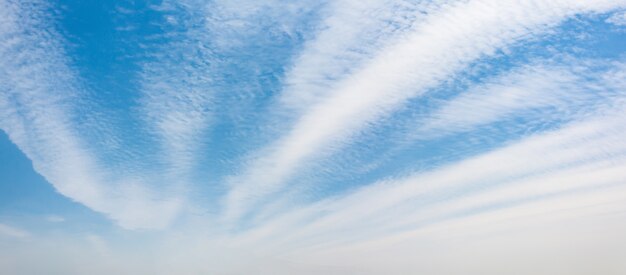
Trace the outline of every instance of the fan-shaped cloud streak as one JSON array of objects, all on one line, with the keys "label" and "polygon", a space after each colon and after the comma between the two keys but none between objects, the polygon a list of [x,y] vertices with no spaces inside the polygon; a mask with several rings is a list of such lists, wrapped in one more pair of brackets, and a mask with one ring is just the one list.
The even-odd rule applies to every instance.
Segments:
[{"label": "fan-shaped cloud streak", "polygon": [[177,212],[178,199],[156,200],[157,194],[140,183],[128,182],[113,184],[104,184],[111,175],[101,169],[90,151],[82,141],[73,125],[72,113],[73,103],[81,98],[81,83],[77,80],[66,59],[57,34],[49,29],[44,12],[45,4],[37,2],[30,3],[33,7],[25,4],[19,5],[9,2],[3,2],[2,43],[2,96],[0,100],[2,129],[7,132],[11,139],[31,160],[35,169],[45,177],[62,194],[112,218],[127,228],[165,227]]},{"label": "fan-shaped cloud streak", "polygon": [[420,95],[477,59],[493,54],[497,50],[545,32],[548,27],[553,26],[571,16],[587,12],[601,12],[621,5],[616,2],[594,2],[593,4],[573,1],[567,1],[546,3],[542,2],[514,1],[508,2],[471,1],[453,4],[431,16],[416,26],[413,32],[400,41],[381,50],[364,67],[337,84],[332,95],[313,107],[299,118],[291,130],[275,144],[271,146],[268,153],[252,163],[247,171],[233,180],[233,189],[226,203],[229,218],[241,216],[258,198],[284,187],[285,181],[298,168],[300,163],[335,143],[343,141],[370,123],[403,104],[406,100]]},{"label": "fan-shaped cloud streak", "polygon": [[[621,18],[626,1],[584,1],[580,0],[320,1],[297,3],[285,1],[184,1],[93,3],[0,0],[0,127],[10,141],[0,141],[0,150],[14,148],[33,164],[24,166],[14,154],[0,155],[0,161],[16,161],[0,171],[0,273],[15,274],[414,274],[493,274],[512,273],[553,274],[624,274],[626,187],[626,75]],[[38,184],[54,186],[55,195]]]}]

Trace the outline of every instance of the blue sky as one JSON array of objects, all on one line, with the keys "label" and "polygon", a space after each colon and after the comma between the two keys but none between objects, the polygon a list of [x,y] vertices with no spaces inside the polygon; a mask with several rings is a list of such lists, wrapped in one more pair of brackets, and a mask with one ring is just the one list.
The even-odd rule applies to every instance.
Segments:
[{"label": "blue sky", "polygon": [[0,0],[0,274],[501,274],[514,269],[523,274],[624,274],[626,251],[626,109],[626,1],[618,0],[478,0],[194,1],[90,1]]}]

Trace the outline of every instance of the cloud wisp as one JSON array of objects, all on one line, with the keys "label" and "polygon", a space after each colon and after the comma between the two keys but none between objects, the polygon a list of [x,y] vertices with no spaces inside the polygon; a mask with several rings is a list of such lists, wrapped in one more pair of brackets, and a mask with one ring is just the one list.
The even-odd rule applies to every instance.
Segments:
[{"label": "cloud wisp", "polygon": [[549,4],[541,2],[511,1],[506,3],[485,1],[470,1],[452,4],[436,12],[414,27],[413,31],[398,42],[382,49],[361,68],[334,86],[335,91],[321,102],[314,105],[300,117],[286,135],[273,144],[257,159],[252,161],[246,170],[232,179],[232,190],[225,202],[227,220],[237,219],[243,215],[262,198],[285,187],[286,180],[300,168],[302,163],[323,152],[327,152],[345,142],[369,124],[398,108],[408,99],[422,95],[435,86],[478,59],[493,54],[498,50],[541,34],[569,17],[583,13],[608,11],[621,5],[612,1],[588,3],[573,1],[562,1]]},{"label": "cloud wisp", "polygon": [[0,224],[0,235],[16,238],[25,238],[31,235],[27,232],[23,230],[9,226],[4,224]]},{"label": "cloud wisp", "polygon": [[475,234],[487,234],[487,232],[510,231],[520,226],[540,226],[546,219],[585,220],[597,215],[607,215],[624,208],[624,182],[626,178],[626,143],[620,140],[624,133],[623,106],[619,105],[602,110],[582,121],[569,124],[560,129],[539,134],[487,153],[466,159],[460,162],[404,178],[388,180],[364,187],[352,193],[324,200],[286,213],[235,238],[235,243],[263,248],[269,254],[278,253],[287,257],[321,257],[333,263],[332,257],[347,258],[354,253],[373,252],[385,246],[389,249],[403,242],[432,237],[438,234],[443,238],[455,237],[464,240]]},{"label": "cloud wisp", "polygon": [[[624,56],[623,0],[457,0],[429,1],[348,0],[293,3],[288,1],[181,1],[97,3],[35,0],[0,0],[0,127],[9,139],[0,146],[24,154],[0,179],[0,209],[0,273],[127,274],[503,274],[515,270],[525,274],[624,274],[626,211],[626,67]],[[0,161],[13,161],[14,154],[0,154]],[[22,187],[11,182],[28,182]]]},{"label": "cloud wisp", "polygon": [[74,128],[73,111],[74,105],[81,97],[81,84],[72,70],[63,50],[59,35],[52,30],[44,13],[46,4],[35,1],[31,5],[2,2],[3,17],[2,28],[2,95],[0,105],[2,110],[0,122],[2,128],[16,145],[30,158],[36,171],[43,175],[55,188],[58,192],[99,212],[104,213],[125,227],[132,228],[157,228],[166,226],[173,217],[178,207],[175,199],[162,201],[154,200],[157,196],[140,183],[127,182],[114,184],[104,184],[112,175],[100,167],[97,160],[78,134],[79,129]]}]

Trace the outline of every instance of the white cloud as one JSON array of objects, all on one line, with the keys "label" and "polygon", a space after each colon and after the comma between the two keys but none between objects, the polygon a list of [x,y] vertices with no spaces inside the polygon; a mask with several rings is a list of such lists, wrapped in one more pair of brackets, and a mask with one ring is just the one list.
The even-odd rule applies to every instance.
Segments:
[{"label": "white cloud", "polygon": [[209,110],[213,109],[213,80],[210,73],[214,66],[211,62],[211,49],[205,46],[209,44],[210,34],[204,25],[204,6],[197,3],[165,1],[152,8],[159,10],[166,10],[171,14],[167,16],[167,23],[160,27],[164,30],[163,37],[171,36],[172,40],[155,46],[147,45],[155,48],[150,50],[154,52],[150,61],[141,63],[140,75],[139,79],[141,95],[139,102],[141,106],[140,115],[146,127],[157,139],[158,149],[164,153],[159,154],[159,163],[165,164],[161,171],[161,179],[172,183],[169,187],[176,186],[171,192],[181,192],[182,186],[189,181],[185,177],[194,166],[198,156],[196,152],[201,149],[203,134],[211,126],[212,115]]},{"label": "white cloud", "polygon": [[[537,116],[545,120],[554,120],[554,116],[558,116],[562,119],[571,118],[575,110],[582,110],[590,103],[591,99],[602,94],[592,95],[590,87],[581,86],[586,82],[578,75],[567,68],[540,65],[532,66],[520,68],[498,77],[493,81],[474,87],[454,98],[445,102],[432,113],[427,114],[423,121],[412,122],[416,129],[414,134],[416,139],[425,139],[456,132],[465,132],[480,126],[503,120],[510,116],[523,114]],[[554,114],[540,111],[549,107]]]},{"label": "white cloud", "polygon": [[507,46],[539,34],[569,17],[579,13],[602,12],[625,5],[625,1],[552,1],[483,1],[478,0],[451,4],[432,14],[414,27],[413,31],[394,44],[384,48],[361,68],[334,86],[332,95],[310,108],[295,124],[289,133],[260,153],[245,171],[231,180],[232,189],[225,203],[227,220],[235,220],[246,212],[262,198],[284,187],[286,181],[299,168],[313,157],[332,150],[378,119],[401,106],[407,100],[421,95],[441,81],[452,76],[470,63]]},{"label": "white cloud", "polygon": [[64,217],[56,215],[47,215],[45,218],[46,221],[53,223],[60,223],[65,221],[66,219]]},{"label": "white cloud", "polygon": [[0,223],[0,235],[16,238],[24,238],[30,236],[30,234],[26,231],[10,226],[3,224]]},{"label": "white cloud", "polygon": [[[615,203],[617,207],[622,207],[620,191],[626,179],[626,144],[621,138],[626,132],[626,122],[623,118],[623,104],[610,107],[600,106],[595,115],[579,122],[574,122],[558,130],[533,136],[499,149],[453,164],[417,174],[411,177],[386,181],[364,187],[359,191],[303,206],[258,226],[240,237],[242,243],[260,243],[276,247],[281,251],[319,246],[333,252],[326,245],[340,246],[344,244],[365,242],[401,233],[406,230],[419,230],[423,226],[438,228],[438,224],[448,219],[455,220],[466,215],[469,220],[484,213],[501,212],[506,216],[508,209],[526,208],[549,213],[558,208],[560,201],[568,201],[568,207],[587,207],[602,203]],[[593,196],[591,200],[573,199],[587,194]],[[552,206],[533,208],[538,203]],[[616,209],[611,207],[604,210]]]},{"label": "white cloud", "polygon": [[322,23],[316,28],[320,30],[313,39],[307,42],[301,54],[297,56],[286,75],[286,82],[280,96],[280,100],[285,106],[295,109],[305,109],[313,104],[318,103],[335,91],[333,85],[361,68],[374,53],[382,48],[391,44],[410,32],[412,27],[425,19],[427,15],[457,1],[392,1],[370,0],[364,1],[342,0],[332,2],[323,10],[325,17]]},{"label": "white cloud", "polygon": [[[157,261],[123,253],[140,249],[106,244],[107,265],[103,270],[131,270],[137,273],[167,274],[174,271],[194,273],[204,272],[265,273],[277,274],[310,273],[402,274],[419,271],[431,274],[446,274],[465,271],[474,274],[498,274],[503,270],[514,268],[538,274],[581,270],[589,263],[600,264],[604,274],[619,274],[626,269],[616,257],[624,251],[625,244],[620,236],[626,227],[623,219],[626,208],[626,143],[622,138],[626,132],[626,124],[622,104],[608,108],[600,107],[594,115],[550,132],[539,134],[457,163],[364,187],[355,192],[292,208],[284,214],[247,230],[231,232],[196,224],[181,232],[159,236],[158,249],[149,252]],[[87,237],[91,246],[102,247],[105,240],[99,237]],[[500,264],[488,265],[473,265],[474,261],[484,262],[496,258]],[[541,258],[560,259],[560,263],[544,263]],[[98,267],[104,261],[86,258]],[[585,248],[576,250],[572,246]]]},{"label": "white cloud", "polygon": [[[338,11],[295,63],[282,103],[305,113],[286,136],[253,156],[249,169],[231,179],[232,189],[226,202],[225,220],[234,221],[253,211],[276,207],[276,215],[251,215],[252,223],[233,229],[201,214],[169,231],[148,233],[111,231],[107,234],[43,238],[37,235],[9,250],[0,250],[0,273],[121,274],[212,274],[216,273],[309,274],[499,274],[515,272],[526,274],[622,274],[626,269],[620,258],[626,251],[626,240],[622,236],[626,226],[626,133],[624,64],[612,64],[614,68],[600,75],[581,73],[568,66],[527,65],[470,88],[425,116],[417,132],[430,138],[474,128],[542,108],[557,108],[553,114],[568,116],[569,122],[557,129],[512,140],[498,148],[453,163],[378,182],[316,201],[281,204],[268,195],[282,188],[299,167],[315,157],[333,150],[413,97],[420,96],[475,61],[505,46],[530,38],[574,14],[606,11],[626,1],[513,1],[449,1],[439,6],[406,3],[409,7],[386,6],[391,2],[370,1],[361,6],[351,0],[330,5]],[[177,196],[167,196],[149,184],[143,176],[129,177],[106,170],[72,123],[72,100],[80,97],[80,82],[69,67],[54,32],[38,31],[39,22],[21,22],[17,17],[27,18],[17,5],[0,1],[0,42],[0,73],[0,127],[32,161],[35,168],[61,193],[110,217],[126,228],[167,228],[185,202]],[[211,68],[191,64],[198,57],[186,51],[196,47],[183,41],[164,46],[167,53],[144,65],[141,112],[165,149],[168,170],[155,176],[184,181],[196,159],[202,133],[210,126],[211,80],[202,70]],[[234,18],[252,16],[262,3],[225,1],[225,12],[244,10]],[[332,64],[332,59],[349,55],[351,45],[372,42],[376,45],[344,63]],[[399,14],[429,10],[428,14],[393,23],[401,26],[386,30],[380,23]],[[19,238],[31,236],[25,231],[0,223],[0,235]],[[390,12],[356,27],[363,13]],[[240,32],[247,28],[241,18],[224,22]],[[208,34],[194,31],[184,34],[202,40]],[[63,222],[65,218],[49,214],[47,222]],[[325,84],[325,73],[329,70],[333,77]],[[590,99],[610,95],[592,105]],[[275,205],[256,207],[266,200]],[[337,37],[341,38],[336,45],[327,45]],[[175,18],[169,18],[171,24],[183,23]],[[294,94],[298,89],[306,90],[306,95]],[[345,72],[353,64],[360,65]]]},{"label": "white cloud", "polygon": [[626,26],[626,12],[619,12],[614,14],[605,21],[607,22],[615,25],[622,26]]},{"label": "white cloud", "polygon": [[160,194],[141,186],[141,183],[110,181],[118,175],[108,173],[103,169],[79,136],[71,118],[73,104],[81,95],[81,85],[67,64],[59,36],[52,29],[41,9],[45,10],[45,5],[23,5],[2,1],[0,5],[4,18],[0,27],[0,79],[2,90],[0,97],[0,127],[32,162],[35,170],[46,178],[58,192],[94,210],[105,214],[123,226],[129,228],[161,228],[167,226],[176,214],[180,204],[180,198],[162,198]]},{"label": "white cloud", "polygon": [[[230,52],[247,43],[256,43],[257,36],[264,37],[261,33],[273,31],[257,24],[266,17],[272,17],[273,22],[281,31],[290,33],[294,23],[300,15],[307,12],[316,3],[289,3],[246,1],[218,1],[212,2],[190,1],[165,1],[152,8],[162,11],[166,10],[172,14],[167,16],[169,25],[160,26],[165,32],[161,35],[168,38],[167,42],[157,45],[151,61],[142,63],[140,82],[141,86],[141,115],[146,125],[157,137],[164,153],[159,156],[166,165],[164,169],[160,171],[165,180],[183,185],[191,181],[187,176],[207,154],[211,154],[211,148],[206,147],[211,127],[215,118],[215,110],[225,111],[216,97],[223,97],[230,81],[238,76],[229,76],[224,79],[223,71],[236,64],[228,59]],[[245,89],[245,87],[236,87],[235,89]]]},{"label": "white cloud", "polygon": [[[604,274],[621,274],[626,268],[618,258],[624,253],[624,240],[620,236],[626,225],[623,221],[625,206],[623,202],[625,188],[621,187],[595,192],[586,192],[500,210],[425,226],[406,233],[387,238],[375,239],[351,245],[339,246],[301,254],[296,259],[305,259],[309,262],[365,267],[370,271],[362,274],[403,274],[409,272],[421,272],[431,274],[499,274],[515,269],[522,273],[545,274],[565,273],[570,274],[583,274],[600,270]],[[483,265],[491,260],[495,264]],[[589,270],[591,265],[596,270]]]}]

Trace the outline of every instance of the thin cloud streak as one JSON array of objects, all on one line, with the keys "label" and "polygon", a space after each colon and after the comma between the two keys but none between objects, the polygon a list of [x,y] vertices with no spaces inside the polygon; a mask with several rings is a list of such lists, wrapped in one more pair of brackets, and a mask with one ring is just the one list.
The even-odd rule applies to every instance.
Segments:
[{"label": "thin cloud streak", "polygon": [[[495,205],[518,201],[525,197],[539,197],[556,192],[546,188],[556,188],[562,193],[575,187],[577,181],[581,182],[578,187],[622,183],[626,144],[620,140],[626,130],[622,116],[623,112],[625,83],[619,78],[624,74],[623,65],[615,64],[613,68],[598,76],[591,77],[592,81],[567,77],[568,81],[574,79],[578,80],[564,86],[593,87],[602,93],[611,95],[593,106],[591,113],[577,115],[579,120],[571,122],[559,130],[534,135],[500,149],[404,179],[397,179],[366,186],[354,193],[339,196],[335,199],[326,199],[285,214],[276,219],[261,223],[242,239],[263,239],[264,234],[279,236],[287,243],[298,243],[287,237],[292,232],[300,232],[298,239],[313,239],[308,234],[316,235],[326,230],[346,232],[365,231],[377,227],[367,223],[378,219],[377,224],[393,228],[397,221],[412,221],[410,213],[417,213],[416,218],[423,219],[426,212],[416,210],[415,202],[421,208],[425,207],[420,200],[427,202],[440,197],[444,201],[460,196],[459,201],[467,195],[459,190],[479,190],[476,194],[469,193],[469,197],[483,193],[496,192],[500,189],[516,190],[508,200],[506,196],[490,196],[498,199],[491,204]],[[545,84],[548,79],[553,79],[556,84],[563,84],[562,79],[552,74],[542,74],[547,79],[531,82]],[[521,88],[516,81],[512,87],[500,86],[502,91]],[[480,208],[476,205],[470,207],[466,204],[459,204],[458,210]],[[533,69],[516,75],[512,79],[527,76]],[[439,120],[445,124],[453,125],[458,117],[454,116],[449,122]],[[475,112],[479,118],[497,118]],[[483,198],[478,201],[489,206],[489,199]],[[440,119],[439,112],[435,111],[432,118]],[[505,75],[501,80],[510,80],[512,75]],[[342,240],[351,236],[337,237],[332,238]],[[493,115],[488,108],[482,112]],[[584,100],[574,105],[584,104]],[[605,181],[603,176],[609,176]],[[521,188],[525,193],[515,188]],[[446,194],[452,194],[450,199]]]},{"label": "thin cloud streak", "polygon": [[[35,0],[24,2],[0,0],[0,128],[58,193],[109,218],[115,224],[101,223],[100,217],[41,188],[35,213],[7,208],[0,211],[0,273],[129,274],[499,274],[515,272],[526,274],[621,274],[625,272],[626,238],[626,63],[621,49],[580,49],[594,42],[616,41],[619,25],[612,21],[626,8],[626,1],[538,0],[364,1],[345,0],[302,3],[239,1],[164,1],[157,5],[114,4],[97,11],[146,15],[145,21],[120,19],[105,27],[124,33],[119,44],[142,42],[114,53],[113,64],[131,72],[123,94],[94,95],[100,84],[86,76],[100,63],[81,63],[84,52],[71,52],[73,31],[56,21],[56,8]],[[524,51],[529,41],[534,46],[555,43],[554,55]],[[589,32],[594,28],[610,29],[610,34]]]},{"label": "thin cloud streak", "polygon": [[30,234],[26,231],[7,225],[0,223],[0,236],[6,236],[14,238],[25,238],[30,236]]},{"label": "thin cloud streak", "polygon": [[[593,194],[592,204],[582,200],[578,206],[576,200],[569,202],[570,207],[583,207],[597,203],[619,203],[623,196],[614,197],[616,190],[622,190],[626,175],[626,143],[620,140],[626,130],[622,111],[600,114],[583,122],[574,123],[559,130],[535,136],[485,154],[470,158],[461,162],[407,178],[387,181],[368,186],[359,191],[332,199],[323,200],[285,214],[238,237],[240,242],[264,246],[275,247],[277,251],[310,249],[316,247],[325,251],[332,251],[347,244],[366,242],[401,234],[407,230],[420,230],[461,218],[469,219],[496,211],[506,214],[508,209],[524,208],[528,205],[557,202],[586,193]],[[550,208],[543,208],[542,212],[549,212]]]},{"label": "thin cloud streak", "polygon": [[383,48],[392,44],[411,32],[413,27],[423,21],[428,15],[436,12],[446,6],[459,1],[396,1],[392,2],[377,0],[359,1],[344,0],[331,2],[324,10],[328,14],[316,29],[320,29],[315,37],[307,42],[299,55],[295,59],[286,74],[286,82],[279,97],[280,103],[290,109],[305,111],[309,106],[319,103],[336,91],[333,86],[364,66],[372,55]]},{"label": "thin cloud streak", "polygon": [[[59,35],[54,32],[40,11],[24,2],[19,4],[2,2],[3,18],[0,35],[2,41],[0,51],[2,62],[1,66],[2,92],[0,99],[0,126],[10,138],[31,160],[36,171],[41,174],[62,194],[96,211],[104,213],[125,228],[160,228],[166,226],[176,214],[179,202],[175,199],[160,201],[154,199],[158,196],[138,182],[129,182],[110,184],[104,184],[111,176],[99,166],[98,162],[78,135],[71,118],[73,105],[72,101],[80,97],[81,84],[69,66],[61,46]],[[35,2],[33,7],[46,7],[43,3]]]},{"label": "thin cloud streak", "polygon": [[[555,115],[564,118],[573,118],[575,110],[584,110],[585,105],[589,105],[594,97],[611,91],[602,91],[592,94],[593,89],[580,85],[586,82],[580,74],[570,71],[573,66],[561,67],[554,67],[542,65],[521,67],[496,78],[494,82],[490,82],[474,87],[458,96],[445,102],[432,113],[427,114],[425,119],[414,123],[415,130],[413,139],[431,139],[449,134],[469,131],[478,127],[507,119],[507,117],[528,115],[537,116],[547,121],[553,121]],[[550,109],[554,114],[543,110]]]},{"label": "thin cloud streak", "polygon": [[205,149],[206,135],[212,125],[212,111],[214,107],[214,81],[211,72],[215,70],[213,63],[215,58],[211,47],[210,30],[206,29],[203,4],[192,1],[165,1],[151,8],[165,14],[166,19],[160,27],[165,31],[159,36],[167,41],[162,45],[158,45],[151,61],[141,64],[139,81],[141,98],[139,99],[140,111],[138,115],[144,122],[146,128],[156,137],[159,147],[160,178],[155,181],[167,181],[170,184],[154,183],[181,196],[185,196],[192,178],[188,177],[196,166],[200,156],[197,152]]},{"label": "thin cloud streak", "polygon": [[232,190],[225,202],[225,219],[232,221],[238,219],[263,198],[285,187],[286,180],[300,169],[303,162],[310,161],[313,157],[338,146],[381,117],[400,107],[408,99],[419,96],[472,62],[507,46],[534,37],[571,16],[583,13],[605,12],[624,4],[624,2],[600,1],[589,3],[582,1],[563,1],[546,3],[542,1],[510,1],[505,3],[490,1],[472,1],[452,5],[431,16],[415,27],[415,31],[399,42],[384,49],[367,63],[364,67],[336,85],[332,95],[313,107],[298,120],[289,133],[267,149],[263,155],[252,161],[247,170],[231,179]]}]

